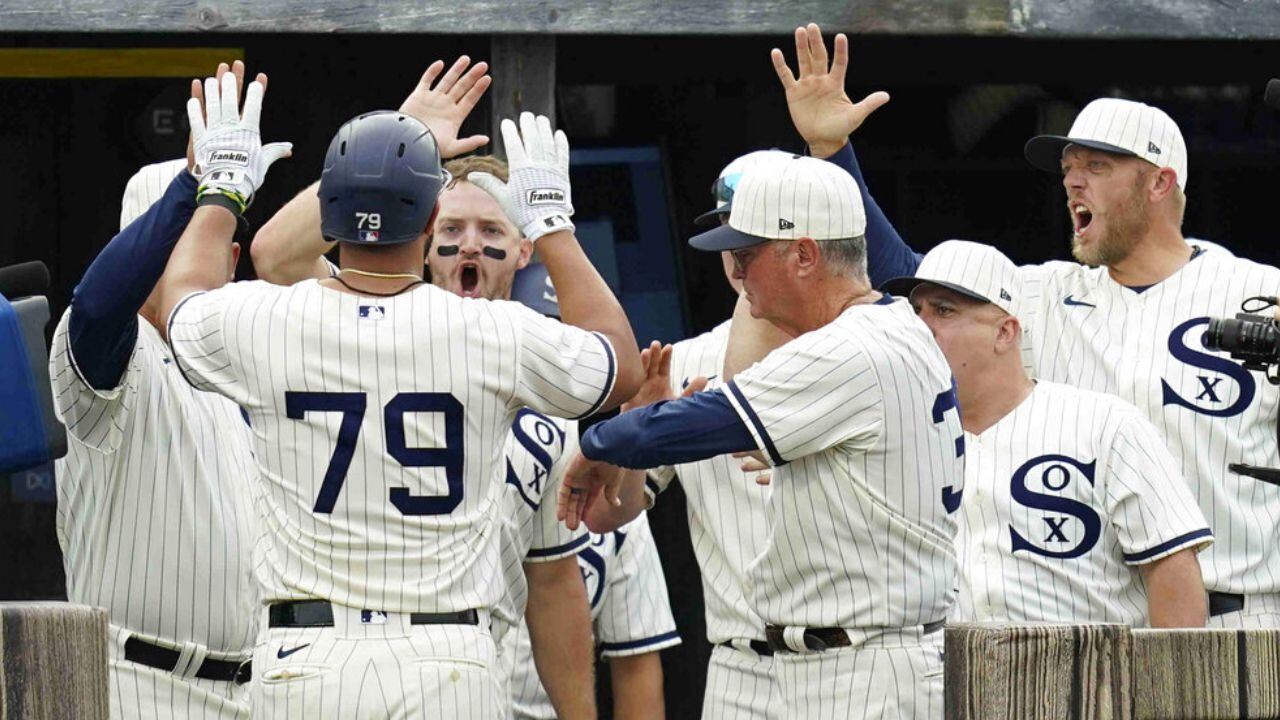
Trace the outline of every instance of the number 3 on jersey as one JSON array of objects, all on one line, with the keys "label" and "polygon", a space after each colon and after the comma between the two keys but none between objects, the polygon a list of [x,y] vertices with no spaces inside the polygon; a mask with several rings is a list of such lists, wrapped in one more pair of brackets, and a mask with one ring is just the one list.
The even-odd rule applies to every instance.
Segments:
[{"label": "number 3 on jersey", "polygon": [[[940,424],[944,422],[945,414],[948,410],[954,410],[958,421],[959,415],[958,403],[954,387],[936,396],[932,411],[932,419],[935,424]],[[947,513],[955,513],[960,507],[963,490],[957,491],[950,485],[942,488],[942,502]],[[955,449],[956,457],[962,457],[964,453],[964,440],[963,431],[955,438]]]},{"label": "number 3 on jersey", "polygon": [[[453,395],[445,393],[399,393],[384,407],[384,423],[387,453],[404,467],[440,467],[444,469],[448,487],[448,494],[432,496],[413,495],[407,487],[390,488],[389,501],[404,515],[415,516],[449,514],[460,504],[463,498],[463,408]],[[302,420],[307,412],[339,412],[343,415],[335,447],[313,509],[316,513],[332,513],[351,464],[367,402],[366,393],[296,392],[285,392],[286,414],[291,419]],[[411,448],[406,445],[404,415],[411,412],[439,413],[444,416],[445,446],[438,448]]]}]

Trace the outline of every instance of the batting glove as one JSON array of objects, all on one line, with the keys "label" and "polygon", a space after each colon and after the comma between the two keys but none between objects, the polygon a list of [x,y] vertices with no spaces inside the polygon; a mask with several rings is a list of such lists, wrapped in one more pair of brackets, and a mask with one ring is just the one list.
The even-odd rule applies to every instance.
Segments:
[{"label": "batting glove", "polygon": [[573,213],[569,175],[569,144],[563,131],[553,132],[548,118],[525,112],[520,115],[520,131],[510,119],[502,120],[501,129],[508,157],[510,182],[505,183],[488,173],[473,173],[469,179],[496,199],[511,220],[531,242],[546,234],[575,228],[570,219]]},{"label": "batting glove", "polygon": [[265,86],[256,80],[248,85],[242,116],[239,110],[239,101],[235,75],[229,72],[223,75],[220,85],[216,78],[207,78],[204,85],[205,107],[203,112],[197,98],[188,99],[187,109],[191,127],[196,165],[193,173],[200,181],[196,199],[199,204],[215,203],[242,214],[263,182],[268,169],[273,162],[291,154],[291,143],[281,142],[262,146],[259,130],[259,121]]}]

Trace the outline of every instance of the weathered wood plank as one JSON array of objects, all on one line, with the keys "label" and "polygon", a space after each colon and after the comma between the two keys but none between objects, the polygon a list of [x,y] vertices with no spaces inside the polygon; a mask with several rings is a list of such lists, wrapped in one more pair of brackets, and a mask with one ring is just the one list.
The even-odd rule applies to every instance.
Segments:
[{"label": "weathered wood plank", "polygon": [[0,720],[53,720],[63,718],[79,718],[87,720],[106,720],[109,713],[107,641],[107,615],[103,610],[62,603],[0,603],[0,691]]},{"label": "weathered wood plank", "polygon": [[1280,37],[1280,3],[1275,0],[1072,0],[1068,3],[1057,0],[1011,0],[1010,17],[1016,34],[1050,37],[1270,39]]},{"label": "weathered wood plank", "polygon": [[928,34],[933,33],[988,34],[1008,31],[1010,0],[790,0],[780,3],[737,0],[475,0],[465,3],[424,0],[200,0],[194,3],[171,0],[68,0],[35,4],[26,0],[0,0],[0,31],[125,31],[148,32],[201,31],[272,32],[396,32],[469,34],[545,33],[568,34],[787,34],[800,22],[815,21],[834,31]]},{"label": "weathered wood plank", "polygon": [[1046,720],[1069,717],[1096,720],[1125,720],[1130,717],[1128,690],[1131,683],[1131,642],[1128,628],[1117,625],[1066,626],[1044,625],[1014,627],[989,624],[957,624],[946,627],[946,716],[951,720]]},{"label": "weathered wood plank", "polygon": [[814,21],[833,31],[898,34],[1010,35],[1040,37],[1117,37],[1259,39],[1280,38],[1280,0],[947,0],[790,0],[776,4],[751,0],[483,0],[461,3],[432,0],[198,0],[194,3],[171,0],[69,0],[35,3],[24,0],[0,0],[0,31],[83,32],[178,32],[201,31],[272,32],[367,32],[481,34],[525,33],[678,35],[687,34],[785,35],[799,22]]},{"label": "weathered wood plank", "polygon": [[1187,720],[1213,720],[1239,716],[1237,656],[1237,641],[1235,632],[1192,630],[1135,630],[1134,635],[1135,717],[1146,719],[1177,717]]}]

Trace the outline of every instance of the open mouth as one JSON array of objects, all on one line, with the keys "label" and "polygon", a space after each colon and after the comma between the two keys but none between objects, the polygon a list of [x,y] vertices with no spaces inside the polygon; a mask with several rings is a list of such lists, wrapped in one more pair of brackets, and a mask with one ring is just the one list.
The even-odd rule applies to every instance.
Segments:
[{"label": "open mouth", "polygon": [[462,297],[478,297],[478,267],[473,263],[465,263],[460,270],[460,286]]},{"label": "open mouth", "polygon": [[1077,202],[1071,203],[1069,207],[1073,223],[1074,232],[1076,236],[1081,236],[1091,224],[1093,217],[1092,211],[1082,203]]}]

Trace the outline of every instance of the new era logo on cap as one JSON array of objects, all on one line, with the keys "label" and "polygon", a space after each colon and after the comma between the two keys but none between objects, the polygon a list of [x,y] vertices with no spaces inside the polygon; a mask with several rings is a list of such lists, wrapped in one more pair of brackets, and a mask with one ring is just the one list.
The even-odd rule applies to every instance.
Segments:
[{"label": "new era logo on cap", "polygon": [[727,224],[694,237],[689,241],[695,248],[711,251],[728,250],[751,246],[769,240],[795,240],[805,237],[820,241],[860,237],[865,234],[866,218],[862,198],[857,185],[850,175],[831,163],[808,157],[795,156],[781,163],[749,169],[740,179],[729,204],[729,219]]},{"label": "new era logo on cap", "polygon": [[1050,172],[1059,172],[1064,149],[1072,144],[1112,153],[1139,157],[1159,167],[1169,167],[1175,171],[1179,187],[1185,191],[1188,173],[1186,145],[1178,126],[1163,110],[1143,103],[1115,98],[1101,98],[1090,103],[1078,114],[1067,136],[1042,135],[1032,138],[1027,144],[1024,151],[1027,158],[1033,165]]}]

